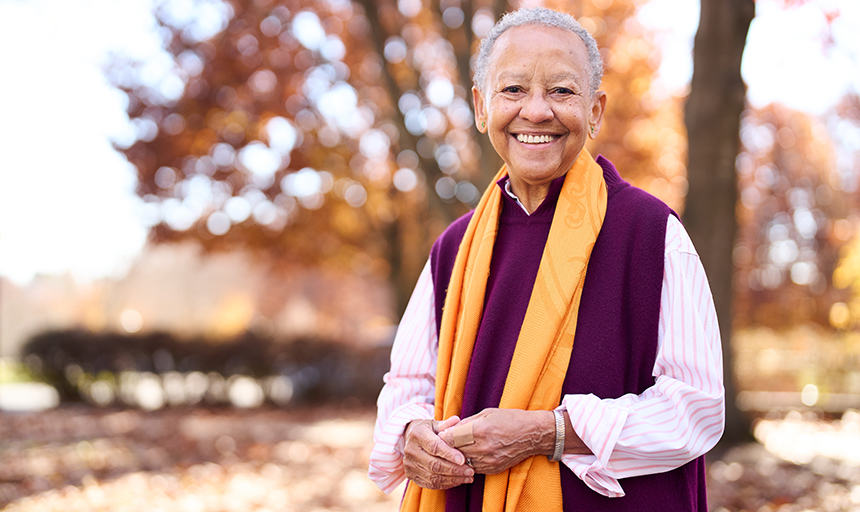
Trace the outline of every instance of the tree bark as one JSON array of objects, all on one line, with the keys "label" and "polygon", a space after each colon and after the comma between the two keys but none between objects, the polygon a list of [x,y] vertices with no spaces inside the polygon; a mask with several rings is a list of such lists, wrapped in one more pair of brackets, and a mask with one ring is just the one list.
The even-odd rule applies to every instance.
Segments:
[{"label": "tree bark", "polygon": [[737,231],[735,207],[738,196],[735,163],[739,148],[739,133],[740,117],[744,109],[746,89],[741,77],[740,66],[749,27],[755,12],[754,0],[701,0],[701,15],[694,45],[694,68],[690,94],[685,107],[685,121],[688,133],[688,176],[689,188],[684,215],[684,223],[696,247],[709,277],[718,317],[723,346],[726,395],[726,429],[722,442],[724,447],[750,437],[750,421],[736,406],[737,387],[734,375],[731,342],[733,271],[732,251]]}]

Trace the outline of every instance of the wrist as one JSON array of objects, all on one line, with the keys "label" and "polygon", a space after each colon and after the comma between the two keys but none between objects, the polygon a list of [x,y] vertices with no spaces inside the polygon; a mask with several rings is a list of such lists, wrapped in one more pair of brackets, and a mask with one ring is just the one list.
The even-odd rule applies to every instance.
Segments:
[{"label": "wrist", "polygon": [[543,410],[536,412],[540,413],[539,430],[539,439],[535,455],[542,455],[548,457],[553,456],[555,444],[555,420],[553,412]]}]

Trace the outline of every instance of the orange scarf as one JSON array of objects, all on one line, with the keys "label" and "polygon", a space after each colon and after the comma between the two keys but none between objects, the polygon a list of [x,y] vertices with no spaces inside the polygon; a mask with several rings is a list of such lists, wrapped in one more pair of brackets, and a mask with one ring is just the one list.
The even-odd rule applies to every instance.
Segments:
[{"label": "orange scarf", "polygon": [[[591,250],[601,229],[606,210],[607,192],[601,168],[584,148],[567,174],[559,197],[552,224],[512,360],[499,407],[528,410],[552,410],[558,406],[572,350],[580,300]],[[441,321],[436,378],[435,419],[440,420],[460,413],[469,365],[481,318],[486,287],[501,208],[502,192],[495,182],[506,174],[507,168],[503,167],[482,197],[471,219],[458,251],[448,289]],[[531,457],[499,474],[486,476],[483,503],[484,512],[508,512],[536,510],[562,511],[562,496],[558,463],[549,463],[547,457]],[[401,511],[445,512],[445,491],[427,490],[411,483],[401,506]]]}]

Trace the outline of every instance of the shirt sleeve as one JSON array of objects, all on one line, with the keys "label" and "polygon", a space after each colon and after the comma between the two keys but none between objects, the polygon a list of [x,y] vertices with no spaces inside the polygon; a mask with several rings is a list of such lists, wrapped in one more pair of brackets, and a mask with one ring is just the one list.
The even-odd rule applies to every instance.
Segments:
[{"label": "shirt sleeve", "polygon": [[405,427],[410,421],[417,419],[432,419],[434,415],[435,389],[435,376],[438,347],[434,295],[429,260],[421,274],[397,330],[391,351],[391,367],[384,377],[384,386],[377,401],[378,413],[374,431],[374,445],[369,460],[369,476],[386,495],[393,491],[405,478],[403,466],[403,435]]},{"label": "shirt sleeve", "polygon": [[657,355],[653,372],[655,384],[639,395],[627,395],[614,399],[600,399],[593,395],[566,395],[560,408],[568,411],[575,432],[595,455],[564,455],[561,460],[594,491],[610,497],[621,497],[625,494],[617,479],[672,470],[707,452],[717,443],[724,429],[724,397],[721,344],[716,314],[704,269],[688,235],[679,221],[670,215],[667,224],[664,276],[662,286]]}]

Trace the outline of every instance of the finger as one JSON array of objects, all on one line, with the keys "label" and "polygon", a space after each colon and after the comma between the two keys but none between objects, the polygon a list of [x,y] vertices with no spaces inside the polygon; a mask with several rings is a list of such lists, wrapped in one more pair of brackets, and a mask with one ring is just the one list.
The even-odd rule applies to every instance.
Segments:
[{"label": "finger", "polygon": [[454,444],[450,433],[450,429],[455,426],[461,422],[460,418],[457,416],[452,416],[446,420],[437,424],[435,429],[440,438],[448,445],[454,447]]},{"label": "finger", "polygon": [[462,467],[465,463],[465,456],[458,450],[453,447],[439,436],[434,434],[431,438],[423,438],[419,440],[420,445],[428,454],[445,460]]},{"label": "finger", "polygon": [[[459,449],[464,446],[474,443],[473,426],[471,422],[465,422],[461,421],[456,424],[439,429],[439,437],[449,445]],[[464,433],[468,434],[468,442],[464,442]]]},{"label": "finger", "polygon": [[464,464],[457,464],[440,457],[436,457],[424,452],[423,456],[416,457],[416,461],[421,468],[428,474],[433,475],[437,475],[444,478],[469,477],[474,475],[474,469],[465,464],[465,458],[463,456]]},{"label": "finger", "polygon": [[452,447],[453,447],[454,443],[453,436],[449,429],[445,429],[447,430],[440,431],[439,436],[446,444]]},{"label": "finger", "polygon": [[448,472],[448,468],[454,468],[450,471],[460,471],[458,466],[455,466],[448,462],[438,458],[430,461],[426,467],[420,464],[409,465],[405,468],[408,477],[417,483],[422,487],[434,489],[446,489],[460,485],[474,482],[474,469],[468,468],[468,474],[452,474]]},{"label": "finger", "polygon": [[[404,469],[408,478],[422,487],[433,489],[445,489],[473,481],[474,470],[464,465],[459,465],[439,457],[434,456],[424,450],[416,438],[415,442],[407,443],[404,450]],[[437,438],[437,443],[444,444]]]},{"label": "finger", "polygon": [[[420,450],[425,452],[431,456],[446,460],[458,466],[464,466],[465,462],[465,457],[460,451],[453,448],[443,441],[437,434],[439,424],[434,421],[414,422],[414,428],[410,428],[407,434],[406,445],[407,449],[413,442]],[[440,423],[442,425],[449,423],[453,424],[460,420],[455,416]]]},{"label": "finger", "polygon": [[453,439],[453,447],[459,448],[470,445],[475,443],[474,432],[474,424],[470,422],[467,423],[459,424],[451,428],[451,435]]},{"label": "finger", "polygon": [[455,425],[460,422],[460,418],[456,415],[451,417],[441,422],[437,422],[434,426],[434,430],[437,434]]},{"label": "finger", "polygon": [[448,477],[440,475],[426,474],[411,476],[407,474],[410,480],[423,488],[430,489],[436,489],[445,490],[462,485],[473,483],[475,477]]}]

